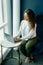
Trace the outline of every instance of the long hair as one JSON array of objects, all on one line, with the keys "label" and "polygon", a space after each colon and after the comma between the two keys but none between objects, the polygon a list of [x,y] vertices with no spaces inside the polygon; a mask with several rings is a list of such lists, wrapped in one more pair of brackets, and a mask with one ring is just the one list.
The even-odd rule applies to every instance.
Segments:
[{"label": "long hair", "polygon": [[27,13],[29,20],[29,21],[32,25],[31,26],[33,29],[35,26],[36,21],[37,22],[35,15],[36,14],[32,11],[34,10],[28,9],[27,9],[23,12],[26,13]]}]

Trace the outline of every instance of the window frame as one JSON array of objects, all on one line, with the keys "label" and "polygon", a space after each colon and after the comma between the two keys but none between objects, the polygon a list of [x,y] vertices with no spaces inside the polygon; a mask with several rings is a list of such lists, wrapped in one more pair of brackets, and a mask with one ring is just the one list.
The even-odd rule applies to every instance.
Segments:
[{"label": "window frame", "polygon": [[[2,23],[0,25],[0,32],[3,32],[1,33],[0,34],[2,38],[2,34],[3,34],[3,38],[4,38],[4,29],[7,24],[7,22],[4,22],[3,13],[3,5],[2,0],[0,0],[0,4],[1,2],[0,7],[0,11],[1,15],[0,16],[1,18],[0,19]],[[1,38],[0,38],[0,42],[4,39]]]}]

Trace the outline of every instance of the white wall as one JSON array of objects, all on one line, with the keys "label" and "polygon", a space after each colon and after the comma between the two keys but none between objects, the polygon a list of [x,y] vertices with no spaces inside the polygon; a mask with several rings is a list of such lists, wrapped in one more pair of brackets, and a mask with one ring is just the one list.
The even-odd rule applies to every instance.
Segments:
[{"label": "white wall", "polygon": [[13,0],[13,37],[16,36],[16,35],[18,32],[20,20],[20,0]]}]

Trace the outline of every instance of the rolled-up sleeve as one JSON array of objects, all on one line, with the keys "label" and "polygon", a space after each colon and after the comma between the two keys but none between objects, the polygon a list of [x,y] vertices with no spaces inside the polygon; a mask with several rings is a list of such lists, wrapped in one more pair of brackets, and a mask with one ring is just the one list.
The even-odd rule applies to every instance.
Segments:
[{"label": "rolled-up sleeve", "polygon": [[21,25],[18,32],[16,35],[16,37],[19,37],[21,34]]}]

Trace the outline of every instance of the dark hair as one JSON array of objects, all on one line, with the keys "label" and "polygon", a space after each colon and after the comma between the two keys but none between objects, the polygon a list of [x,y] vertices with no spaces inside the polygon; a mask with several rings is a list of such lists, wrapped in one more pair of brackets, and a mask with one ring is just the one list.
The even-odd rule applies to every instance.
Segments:
[{"label": "dark hair", "polygon": [[24,12],[25,14],[26,12],[29,18],[29,22],[31,22],[32,26],[33,29],[35,26],[36,21],[35,12],[34,14],[33,10],[29,9],[26,9]]}]

